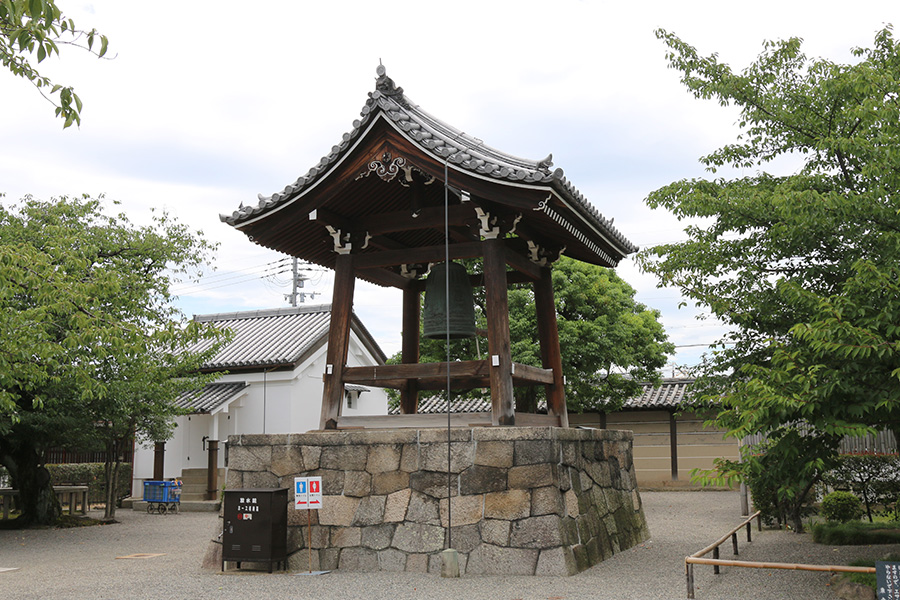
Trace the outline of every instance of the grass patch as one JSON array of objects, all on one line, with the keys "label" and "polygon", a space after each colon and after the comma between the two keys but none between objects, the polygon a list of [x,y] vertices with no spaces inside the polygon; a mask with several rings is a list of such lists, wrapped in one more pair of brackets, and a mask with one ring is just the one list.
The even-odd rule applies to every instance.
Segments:
[{"label": "grass patch", "polygon": [[[847,573],[842,575],[846,579],[862,585],[866,585],[875,590],[877,583],[876,574],[860,573]],[[875,567],[876,559],[858,559],[851,562],[849,566]],[[888,562],[900,562],[900,554],[895,553],[891,553],[878,560]]]},{"label": "grass patch", "polygon": [[900,543],[900,524],[872,523],[857,521],[852,521],[845,523],[826,522],[814,525],[812,529],[813,539],[816,543],[831,545],[859,545],[892,544]]}]

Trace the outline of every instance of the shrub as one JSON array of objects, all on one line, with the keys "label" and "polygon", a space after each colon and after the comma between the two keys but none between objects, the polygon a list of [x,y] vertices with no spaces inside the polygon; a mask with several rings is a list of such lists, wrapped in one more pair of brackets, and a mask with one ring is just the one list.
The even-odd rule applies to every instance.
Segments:
[{"label": "shrub", "polygon": [[844,491],[835,491],[826,495],[823,500],[821,506],[821,513],[828,521],[846,523],[860,518],[863,513],[862,504],[859,498],[853,493]]},{"label": "shrub", "polygon": [[898,516],[896,502],[900,494],[900,458],[895,454],[884,454],[863,453],[859,454],[844,454],[839,457],[838,465],[825,476],[824,482],[834,489],[851,491],[863,500],[869,521],[873,521],[873,514],[875,506],[881,506],[884,512],[896,520]]},{"label": "shrub", "polygon": [[853,521],[845,523],[830,522],[815,524],[812,529],[813,539],[816,543],[832,545],[860,545],[893,544],[900,543],[900,530],[883,523],[870,523],[859,521]]}]

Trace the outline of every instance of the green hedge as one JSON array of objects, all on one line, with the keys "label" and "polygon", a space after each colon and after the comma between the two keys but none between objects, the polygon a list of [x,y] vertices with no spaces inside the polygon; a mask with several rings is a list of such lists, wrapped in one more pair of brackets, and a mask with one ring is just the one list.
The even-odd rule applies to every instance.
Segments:
[{"label": "green hedge", "polygon": [[[106,482],[103,463],[72,463],[70,464],[51,464],[47,465],[53,485],[88,485],[88,503],[105,503]],[[121,499],[130,496],[132,481],[132,465],[128,463],[121,463],[118,479],[118,489],[117,498]],[[0,466],[0,482],[8,476],[6,470]]]},{"label": "green hedge", "polygon": [[814,525],[812,532],[814,541],[821,544],[834,545],[859,545],[892,544],[900,543],[900,530],[890,523],[871,523],[859,521],[851,521],[846,523],[828,522]]}]

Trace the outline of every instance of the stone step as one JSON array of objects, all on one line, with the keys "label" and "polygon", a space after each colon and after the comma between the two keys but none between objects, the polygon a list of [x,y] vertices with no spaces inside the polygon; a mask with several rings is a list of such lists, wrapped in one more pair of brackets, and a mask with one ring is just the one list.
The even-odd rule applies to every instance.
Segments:
[{"label": "stone step", "polygon": [[205,491],[207,488],[207,481],[204,480],[203,482],[193,482],[189,483],[183,482],[181,487],[183,493],[187,491]]},{"label": "stone step", "polygon": [[181,497],[181,502],[190,501],[206,501],[207,496],[205,490],[201,492],[190,492],[188,493],[182,492]]},{"label": "stone step", "polygon": [[[184,469],[179,479],[185,484],[195,484],[206,485],[208,478],[207,469]],[[223,482],[225,474],[224,469],[219,469],[218,480]]]}]

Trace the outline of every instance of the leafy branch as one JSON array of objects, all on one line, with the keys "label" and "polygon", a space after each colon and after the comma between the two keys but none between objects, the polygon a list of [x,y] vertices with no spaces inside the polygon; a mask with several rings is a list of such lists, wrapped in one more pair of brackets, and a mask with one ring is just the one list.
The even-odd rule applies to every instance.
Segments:
[{"label": "leafy branch", "polygon": [[30,81],[43,97],[56,107],[55,114],[64,120],[64,129],[74,124],[80,125],[83,103],[72,87],[53,83],[49,77],[41,74],[32,61],[36,59],[37,64],[54,55],[60,56],[60,45],[74,46],[99,58],[105,58],[108,50],[108,38],[93,29],[89,31],[78,29],[73,20],[66,18],[55,4],[55,0],[0,0],[0,63],[14,75]]}]

